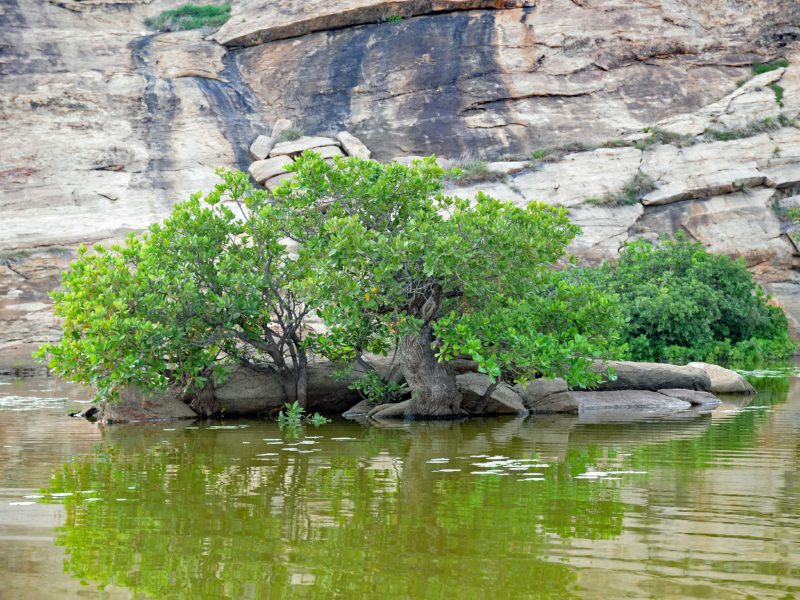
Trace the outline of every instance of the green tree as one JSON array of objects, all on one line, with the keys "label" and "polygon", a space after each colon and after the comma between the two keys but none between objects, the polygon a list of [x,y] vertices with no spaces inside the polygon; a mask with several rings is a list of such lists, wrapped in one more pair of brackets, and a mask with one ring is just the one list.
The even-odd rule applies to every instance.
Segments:
[{"label": "green tree", "polygon": [[296,176],[275,191],[276,200],[285,207],[286,233],[300,244],[301,259],[311,265],[304,283],[305,294],[330,329],[312,339],[323,355],[361,359],[362,353],[384,353],[399,347],[403,374],[412,394],[407,417],[432,418],[461,415],[460,397],[450,360],[458,356],[470,356],[493,380],[564,376],[574,385],[588,386],[602,377],[591,369],[591,359],[612,353],[619,314],[612,299],[574,276],[572,269],[554,269],[580,228],[570,223],[565,209],[533,203],[523,209],[480,193],[474,203],[443,194],[443,171],[431,157],[408,166],[347,158],[327,162],[308,152],[291,166]]},{"label": "green tree", "polygon": [[680,234],[675,240],[666,240],[657,245],[642,241],[625,246],[618,261],[607,263],[597,269],[587,271],[589,278],[599,286],[618,295],[627,320],[622,332],[629,349],[629,357],[638,360],[683,363],[694,360],[729,363],[742,366],[787,359],[795,349],[795,344],[789,339],[787,319],[781,309],[768,303],[769,298],[755,282],[742,261],[706,252],[701,244],[689,242]]},{"label": "green tree", "polygon": [[170,385],[180,385],[192,400],[192,407],[202,414],[214,414],[212,377],[221,375],[223,366],[235,361],[275,375],[284,386],[288,400],[305,404],[307,359],[302,340],[302,322],[308,311],[291,287],[302,278],[297,264],[290,256],[278,229],[280,207],[269,203],[266,191],[254,189],[245,173],[219,171],[222,181],[203,199],[199,193],[175,207],[172,215],[140,237],[131,235],[123,245],[80,247],[78,258],[63,275],[63,289],[53,294],[56,314],[62,318],[63,336],[57,344],[46,344],[36,352],[41,359],[49,355],[49,366],[57,373],[73,381],[97,387],[97,400],[114,400],[123,386],[132,385],[147,389],[163,389]]}]

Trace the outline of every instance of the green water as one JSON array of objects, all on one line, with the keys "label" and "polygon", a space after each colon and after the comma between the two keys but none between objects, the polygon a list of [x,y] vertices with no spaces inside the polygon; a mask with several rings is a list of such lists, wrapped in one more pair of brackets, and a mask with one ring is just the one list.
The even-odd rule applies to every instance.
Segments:
[{"label": "green water", "polygon": [[795,598],[800,592],[800,379],[759,381],[759,395],[749,404],[732,398],[711,414],[686,413],[669,420],[618,423],[592,422],[574,417],[543,417],[451,423],[399,423],[378,428],[340,421],[288,438],[274,423],[255,421],[101,427],[61,416],[78,394],[48,380],[0,387],[0,597],[17,598],[521,598]]}]

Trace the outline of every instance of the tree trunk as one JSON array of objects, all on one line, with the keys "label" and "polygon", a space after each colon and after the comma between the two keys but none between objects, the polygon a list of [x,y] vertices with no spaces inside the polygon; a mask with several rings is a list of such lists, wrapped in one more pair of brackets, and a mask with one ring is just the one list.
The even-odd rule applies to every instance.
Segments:
[{"label": "tree trunk", "polygon": [[434,354],[432,346],[432,325],[425,324],[417,335],[406,335],[401,344],[402,363],[405,379],[412,393],[410,402],[405,414],[406,418],[419,419],[436,419],[462,416],[461,403],[461,395],[456,384],[455,373],[447,363],[440,363]]},{"label": "tree trunk", "polygon": [[298,402],[299,406],[303,408],[307,408],[308,366],[308,360],[304,351],[298,348],[296,356],[293,356],[292,367],[285,365],[281,372],[281,382],[285,391],[288,403]]},{"label": "tree trunk", "polygon": [[221,411],[220,407],[215,398],[214,388],[210,378],[202,389],[193,391],[189,407],[195,411],[200,417],[205,418],[213,417],[219,415]]}]

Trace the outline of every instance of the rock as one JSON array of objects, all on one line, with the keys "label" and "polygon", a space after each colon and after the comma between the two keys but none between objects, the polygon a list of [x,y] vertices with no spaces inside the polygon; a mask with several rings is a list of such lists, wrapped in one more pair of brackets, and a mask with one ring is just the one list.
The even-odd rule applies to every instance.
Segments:
[{"label": "rock", "polygon": [[530,408],[533,413],[564,413],[581,414],[594,411],[643,412],[651,412],[658,413],[685,410],[691,407],[690,403],[655,392],[640,390],[621,390],[593,392],[577,391],[563,392],[552,394],[542,399]]},{"label": "rock", "polygon": [[417,0],[340,0],[335,3],[318,0],[305,1],[300,9],[292,0],[267,1],[263,0],[241,0],[234,5],[230,20],[217,31],[213,38],[221,44],[231,46],[250,46],[288,38],[296,38],[313,32],[352,27],[352,26],[386,21],[390,17],[410,17],[444,11],[511,8],[533,5],[532,0],[429,0],[421,2]]},{"label": "rock", "polygon": [[256,182],[263,185],[266,181],[274,177],[287,173],[286,167],[292,163],[293,159],[288,156],[279,156],[257,161],[252,163],[248,170],[250,174]]},{"label": "rock", "polygon": [[755,388],[741,375],[732,370],[717,365],[700,362],[691,362],[686,366],[702,370],[709,376],[711,385],[709,391],[716,393],[749,394],[756,394]]},{"label": "rock", "polygon": [[276,140],[283,132],[289,130],[293,128],[293,124],[291,120],[285,119],[278,119],[274,125],[272,130],[271,137]]},{"label": "rock", "polygon": [[782,211],[787,211],[794,208],[800,208],[800,195],[794,195],[781,199],[777,201],[777,208]]},{"label": "rock", "polygon": [[707,391],[711,391],[711,382],[708,375],[702,370],[689,366],[680,366],[668,364],[625,361],[609,361],[605,362],[597,361],[594,367],[596,372],[604,371],[608,366],[616,370],[616,379],[612,381],[606,381],[597,386],[597,391],[640,390],[649,390],[654,391],[674,388]]},{"label": "rock", "polygon": [[[287,400],[282,387],[275,377],[240,366],[235,368],[227,379],[215,389],[215,399],[225,415],[254,415],[273,412],[282,408]],[[316,411],[326,414],[342,413],[353,406],[356,396],[348,386],[361,374],[356,370],[344,379],[333,378],[335,367],[327,362],[309,364],[306,410],[312,413]]]},{"label": "rock", "polygon": [[70,416],[74,417],[83,418],[89,420],[95,420],[100,410],[97,406],[92,405],[79,412],[71,413]]},{"label": "rock", "polygon": [[165,421],[183,419],[195,419],[199,416],[180,399],[181,393],[177,390],[169,390],[165,392],[143,392],[137,389],[128,387],[122,391],[118,402],[104,404],[100,410],[98,417],[98,421],[103,424]]},{"label": "rock", "polygon": [[491,171],[502,173],[508,175],[512,175],[531,168],[531,161],[496,161],[487,163],[487,168]]},{"label": "rock", "polygon": [[250,154],[253,159],[257,161],[261,161],[267,158],[275,144],[275,138],[263,135],[259,135],[250,147]]},{"label": "rock", "polygon": [[[375,403],[368,400],[362,400],[349,409],[342,413],[342,417],[352,419],[367,416],[369,412],[378,406]],[[387,406],[386,404],[381,406]]]},{"label": "rock", "polygon": [[720,399],[708,392],[694,390],[678,389],[663,389],[658,392],[685,402],[689,402],[692,406],[715,407],[721,404]]},{"label": "rock", "polygon": [[373,419],[400,419],[404,418],[406,410],[410,401],[406,400],[398,403],[380,405],[370,410],[367,416]]},{"label": "rock", "polygon": [[517,385],[513,388],[519,393],[522,398],[524,406],[528,409],[532,411],[537,404],[550,395],[557,393],[568,392],[568,387],[566,381],[560,378],[554,379],[535,379],[530,381],[524,389]]},{"label": "rock", "polygon": [[787,164],[764,170],[766,181],[766,185],[777,188],[782,188],[794,186],[800,183],[800,164]]},{"label": "rock", "polygon": [[335,157],[340,157],[345,156],[341,148],[337,146],[323,146],[312,149],[312,151],[320,155],[321,158],[325,159],[329,159]]},{"label": "rock", "polygon": [[660,187],[642,198],[642,203],[647,206],[661,205],[688,199],[701,198],[723,194],[727,194],[747,188],[755,187],[765,182],[765,175],[755,168],[755,163],[737,168],[724,169],[696,175],[690,175],[678,182],[674,182]]},{"label": "rock", "polygon": [[353,156],[364,159],[370,159],[371,153],[367,146],[356,137],[346,131],[343,131],[336,134],[336,138],[340,143],[345,152],[349,156]]},{"label": "rock", "polygon": [[265,182],[264,181],[264,186],[270,191],[274,191],[278,187],[285,181],[293,177],[293,173],[284,173],[271,178]]},{"label": "rock", "polygon": [[315,149],[326,146],[334,146],[338,144],[334,139],[327,137],[316,137],[304,136],[296,140],[278,143],[273,148],[270,153],[270,157],[275,157],[285,155],[294,157],[307,150]]},{"label": "rock", "polygon": [[501,382],[492,393],[485,406],[482,407],[483,396],[491,382],[488,376],[477,373],[467,373],[456,376],[456,382],[459,390],[462,394],[462,408],[472,414],[485,415],[518,415],[523,416],[529,413],[523,402],[522,397],[507,384]]}]

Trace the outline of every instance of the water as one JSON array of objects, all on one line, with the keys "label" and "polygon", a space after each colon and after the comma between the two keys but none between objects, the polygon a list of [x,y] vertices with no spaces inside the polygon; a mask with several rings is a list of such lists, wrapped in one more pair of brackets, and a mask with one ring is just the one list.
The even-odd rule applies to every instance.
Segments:
[{"label": "water", "polygon": [[657,422],[593,423],[570,416],[446,423],[400,423],[375,428],[340,421],[287,438],[273,422],[239,421],[101,427],[63,416],[84,395],[52,380],[0,384],[0,597],[5,598],[582,598],[795,598],[800,593],[800,380],[783,377],[758,381],[759,394],[749,406],[742,399],[726,402],[711,415],[691,414]]}]

